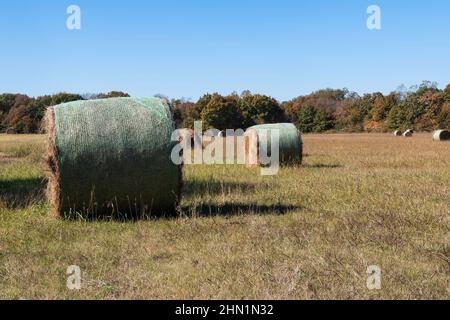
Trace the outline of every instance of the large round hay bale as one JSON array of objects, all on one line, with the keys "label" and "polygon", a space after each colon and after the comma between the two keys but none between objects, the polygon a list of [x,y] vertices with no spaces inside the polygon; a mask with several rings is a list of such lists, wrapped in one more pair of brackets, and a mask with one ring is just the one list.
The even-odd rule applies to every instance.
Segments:
[{"label": "large round hay bale", "polygon": [[446,141],[450,140],[450,131],[448,130],[438,130],[433,133],[433,140],[436,141]]},{"label": "large round hay bale", "polygon": [[159,98],[113,98],[96,100],[71,102],[48,108],[45,118],[45,127],[48,134],[46,160],[49,170],[49,181],[47,193],[53,209],[53,215],[68,218],[82,217],[87,218],[109,217],[116,218],[136,218],[174,214],[180,198],[181,184],[181,167],[172,163],[170,156],[175,143],[171,141],[174,125],[168,106]]},{"label": "large round hay bale", "polygon": [[[289,164],[302,164],[302,142],[300,133],[294,125],[290,123],[279,123],[277,124],[267,124],[254,126],[247,129],[244,136],[244,144],[245,148],[244,152],[245,156],[245,161],[247,166],[261,166],[260,154],[266,154],[270,156],[271,144],[271,132],[274,130],[278,130],[279,134],[279,148],[280,164],[284,165]],[[265,144],[260,142],[265,141]]]},{"label": "large round hay bale", "polygon": [[402,132],[400,130],[396,130],[394,133],[395,136],[402,136]]},{"label": "large round hay bale", "polygon": [[403,133],[404,138],[405,137],[412,137],[414,133],[415,132],[411,129],[409,129],[407,130]]}]

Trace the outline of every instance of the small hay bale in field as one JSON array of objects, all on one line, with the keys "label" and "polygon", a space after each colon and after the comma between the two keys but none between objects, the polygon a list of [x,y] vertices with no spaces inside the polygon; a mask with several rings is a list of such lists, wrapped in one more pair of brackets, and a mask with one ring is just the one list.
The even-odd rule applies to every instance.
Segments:
[{"label": "small hay bale in field", "polygon": [[407,130],[403,133],[404,138],[405,137],[412,137],[414,133],[415,132],[411,129],[409,129]]},{"label": "small hay bale in field", "polygon": [[450,131],[448,130],[438,130],[433,133],[433,140],[436,141],[446,141],[450,140]]},{"label": "small hay bale in field", "polygon": [[14,128],[8,128],[5,133],[8,134],[17,134],[17,130]]},{"label": "small hay bale in field", "polygon": [[83,217],[88,219],[101,217],[124,218],[144,217],[150,215],[172,215],[180,199],[181,183],[181,167],[172,163],[170,156],[175,143],[171,141],[174,125],[168,106],[159,98],[113,98],[96,100],[70,102],[48,108],[45,115],[44,124],[48,137],[47,142],[46,162],[48,166],[48,181],[47,195],[52,207],[52,215],[67,218]]},{"label": "small hay bale in field", "polygon": [[396,130],[394,133],[395,136],[402,136],[402,132],[400,130]]},{"label": "small hay bale in field", "polygon": [[261,166],[261,162],[260,155],[263,154],[270,156],[271,144],[271,130],[279,130],[279,148],[280,164],[302,164],[302,142],[300,133],[294,125],[290,123],[279,123],[277,124],[269,124],[253,126],[247,129],[244,136],[244,144],[245,148],[244,152],[245,158],[245,162],[247,166]]}]

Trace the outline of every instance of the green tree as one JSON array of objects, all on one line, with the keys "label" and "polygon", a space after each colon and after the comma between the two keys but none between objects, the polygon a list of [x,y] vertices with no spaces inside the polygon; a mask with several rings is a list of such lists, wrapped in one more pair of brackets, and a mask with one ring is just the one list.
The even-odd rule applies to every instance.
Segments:
[{"label": "green tree", "polygon": [[326,109],[322,108],[317,110],[314,119],[314,132],[322,132],[333,129],[335,126],[333,113]]},{"label": "green tree", "polygon": [[400,118],[400,105],[395,105],[389,112],[387,118],[387,126],[390,130],[394,130],[401,129],[402,124],[402,120]]},{"label": "green tree", "polygon": [[208,103],[201,112],[201,117],[205,129],[215,128],[220,130],[231,129],[236,129],[241,127],[242,121],[242,116],[237,105],[238,103],[236,96],[229,96],[223,97],[219,95],[214,95]]},{"label": "green tree", "polygon": [[194,126],[194,122],[202,120],[201,114],[208,104],[213,98],[214,97],[221,97],[219,94],[215,93],[213,94],[206,94],[199,98],[199,100],[194,104],[187,109],[182,116],[183,118],[181,127],[191,128],[195,127]]},{"label": "green tree", "polygon": [[419,109],[417,104],[410,100],[401,103],[394,107],[389,114],[388,119],[388,127],[391,129],[402,129],[402,130],[410,128],[415,128],[416,121],[423,112]]},{"label": "green tree", "polygon": [[247,94],[241,96],[238,103],[238,107],[242,115],[242,125],[244,129],[245,129],[256,124],[273,123],[279,122],[283,120],[284,113],[279,104],[274,98],[263,95],[255,95]]},{"label": "green tree", "polygon": [[52,98],[51,105],[56,105],[73,101],[83,100],[83,98],[81,95],[77,94],[67,93],[63,92],[53,95],[52,94]]},{"label": "green tree", "polygon": [[315,128],[316,114],[317,114],[316,109],[312,106],[303,106],[299,111],[297,117],[297,126],[300,131],[304,133],[308,133],[313,132]]}]

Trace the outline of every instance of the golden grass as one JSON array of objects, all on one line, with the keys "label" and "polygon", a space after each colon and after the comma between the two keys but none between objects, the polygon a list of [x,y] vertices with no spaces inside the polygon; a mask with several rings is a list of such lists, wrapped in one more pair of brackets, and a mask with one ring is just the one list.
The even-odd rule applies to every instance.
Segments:
[{"label": "golden grass", "polygon": [[[213,299],[373,299],[449,299],[450,292],[450,142],[430,142],[430,134],[418,134],[408,139],[386,134],[303,135],[305,157],[304,166],[283,168],[278,176],[260,177],[258,168],[249,169],[244,166],[185,166],[185,188],[182,205],[184,218],[134,222],[72,222],[48,218],[49,209],[42,196],[44,168],[37,160],[42,149],[43,136],[0,136],[0,159],[10,156],[11,160],[0,164],[0,298],[89,299],[173,299],[178,298]],[[72,292],[66,288],[66,267],[73,264],[81,266],[83,274],[82,290]],[[371,291],[366,288],[367,268],[372,264],[382,268],[382,289]],[[16,152],[24,145],[28,146],[29,152]]]}]

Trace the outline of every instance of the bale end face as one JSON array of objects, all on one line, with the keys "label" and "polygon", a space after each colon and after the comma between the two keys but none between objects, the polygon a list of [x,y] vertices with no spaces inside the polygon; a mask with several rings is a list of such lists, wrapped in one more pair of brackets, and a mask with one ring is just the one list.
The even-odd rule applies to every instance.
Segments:
[{"label": "bale end face", "polygon": [[303,164],[303,141],[302,139],[300,130],[297,131],[299,141],[300,143],[300,152],[299,157],[298,164],[301,165]]},{"label": "bale end face", "polygon": [[436,141],[450,141],[450,131],[448,130],[438,130],[433,133],[433,140]]},{"label": "bale end face", "polygon": [[414,131],[410,129],[406,131],[403,133],[404,138],[405,137],[412,137],[414,133]]},{"label": "bale end face", "polygon": [[55,129],[54,112],[53,107],[48,107],[45,112],[42,123],[41,131],[46,134],[44,160],[48,180],[46,192],[46,197],[51,207],[50,215],[55,218],[60,216],[60,189],[58,163],[56,154],[55,135]]},{"label": "bale end face", "polygon": [[260,165],[259,152],[259,140],[258,135],[256,130],[252,129],[249,129],[245,132],[244,137],[244,151],[245,163],[247,167],[253,167],[258,166]]},{"label": "bale end face", "polygon": [[5,132],[5,133],[10,135],[15,134],[17,134],[17,130],[14,128],[8,128]]}]

